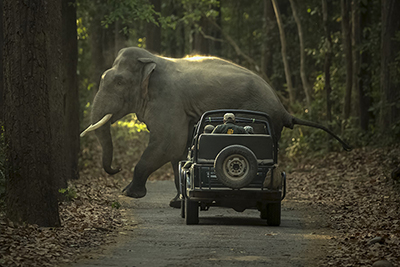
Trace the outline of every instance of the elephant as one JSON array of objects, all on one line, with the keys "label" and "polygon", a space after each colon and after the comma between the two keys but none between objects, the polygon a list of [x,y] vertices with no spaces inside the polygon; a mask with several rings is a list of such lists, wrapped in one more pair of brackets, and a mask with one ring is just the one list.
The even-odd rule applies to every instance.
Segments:
[{"label": "elephant", "polygon": [[92,123],[80,136],[84,136],[88,131],[94,131],[103,149],[102,160],[104,170],[111,175],[116,174],[121,168],[112,168],[113,154],[113,146],[110,131],[110,125],[130,113],[136,113],[138,119],[146,124],[150,133],[150,137],[148,145],[134,169],[132,180],[123,191],[127,197],[140,198],[146,195],[146,182],[150,174],[165,164],[171,162],[175,176],[175,183],[178,193],[171,201],[170,206],[180,207],[179,194],[179,182],[178,165],[179,161],[186,158],[188,140],[195,124],[205,111],[219,109],[245,109],[268,113],[272,121],[272,127],[279,141],[283,127],[292,128],[296,124],[319,128],[329,133],[339,141],[345,150],[351,149],[347,144],[327,128],[319,124],[294,117],[283,106],[276,93],[268,83],[258,75],[247,69],[231,62],[215,57],[190,57],[178,59],[164,57],[153,54],[144,49],[135,47],[130,47],[120,50],[111,68],[105,71],[102,75],[98,91],[93,102],[91,119]]}]

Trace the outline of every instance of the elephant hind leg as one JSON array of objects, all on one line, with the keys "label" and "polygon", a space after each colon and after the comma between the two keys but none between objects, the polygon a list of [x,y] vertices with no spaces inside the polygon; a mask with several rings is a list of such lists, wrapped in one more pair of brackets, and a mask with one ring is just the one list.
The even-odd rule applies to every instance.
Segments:
[{"label": "elephant hind leg", "polygon": [[175,161],[171,161],[171,163],[174,173],[174,180],[177,192],[176,196],[170,201],[170,207],[177,208],[181,208],[181,202],[182,200],[180,198],[180,188],[179,173],[178,169],[179,160],[173,160]]}]

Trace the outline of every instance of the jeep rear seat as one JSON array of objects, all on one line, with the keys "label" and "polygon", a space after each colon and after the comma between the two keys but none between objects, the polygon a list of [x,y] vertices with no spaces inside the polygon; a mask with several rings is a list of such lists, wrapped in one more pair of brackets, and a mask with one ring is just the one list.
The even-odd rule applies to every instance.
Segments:
[{"label": "jeep rear seat", "polygon": [[213,163],[215,158],[222,149],[228,146],[233,145],[241,145],[246,147],[253,151],[256,157],[259,164],[266,165],[273,164],[273,155],[274,151],[272,138],[270,135],[260,134],[203,134],[199,136],[198,147],[198,163]]}]

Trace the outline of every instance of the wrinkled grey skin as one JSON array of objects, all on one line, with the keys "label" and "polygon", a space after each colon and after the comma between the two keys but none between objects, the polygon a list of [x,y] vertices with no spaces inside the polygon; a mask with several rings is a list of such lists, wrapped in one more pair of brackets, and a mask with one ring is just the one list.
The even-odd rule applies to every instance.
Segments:
[{"label": "wrinkled grey skin", "polygon": [[123,190],[127,196],[138,198],[145,196],[146,192],[145,184],[150,174],[168,162],[172,163],[175,174],[175,182],[178,189],[178,162],[186,157],[186,149],[188,137],[194,125],[205,111],[217,109],[245,109],[265,112],[269,114],[273,122],[272,126],[279,140],[283,127],[293,128],[294,123],[327,129],[315,123],[300,120],[294,117],[287,112],[271,87],[260,77],[247,69],[226,61],[217,58],[209,57],[197,60],[191,59],[172,59],[156,56],[143,49],[137,48],[125,48],[120,51],[111,69],[107,70],[102,77],[99,90],[94,101],[92,113],[92,122],[96,123],[107,114],[113,114],[110,121],[95,131],[103,149],[103,167],[108,174],[116,174],[120,169],[112,169],[113,150],[112,139],[110,133],[110,124],[130,113],[135,113],[140,120],[146,124],[150,132],[150,141],[141,158],[135,167],[132,182]]}]

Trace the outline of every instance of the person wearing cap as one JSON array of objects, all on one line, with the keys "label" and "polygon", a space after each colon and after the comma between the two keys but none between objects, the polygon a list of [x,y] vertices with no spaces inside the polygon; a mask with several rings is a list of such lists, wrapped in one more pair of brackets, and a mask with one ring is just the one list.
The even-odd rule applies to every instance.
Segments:
[{"label": "person wearing cap", "polygon": [[232,113],[226,113],[223,120],[224,124],[223,124],[216,126],[212,133],[235,134],[246,134],[244,127],[240,126],[234,124],[236,120],[235,119],[235,115]]}]

